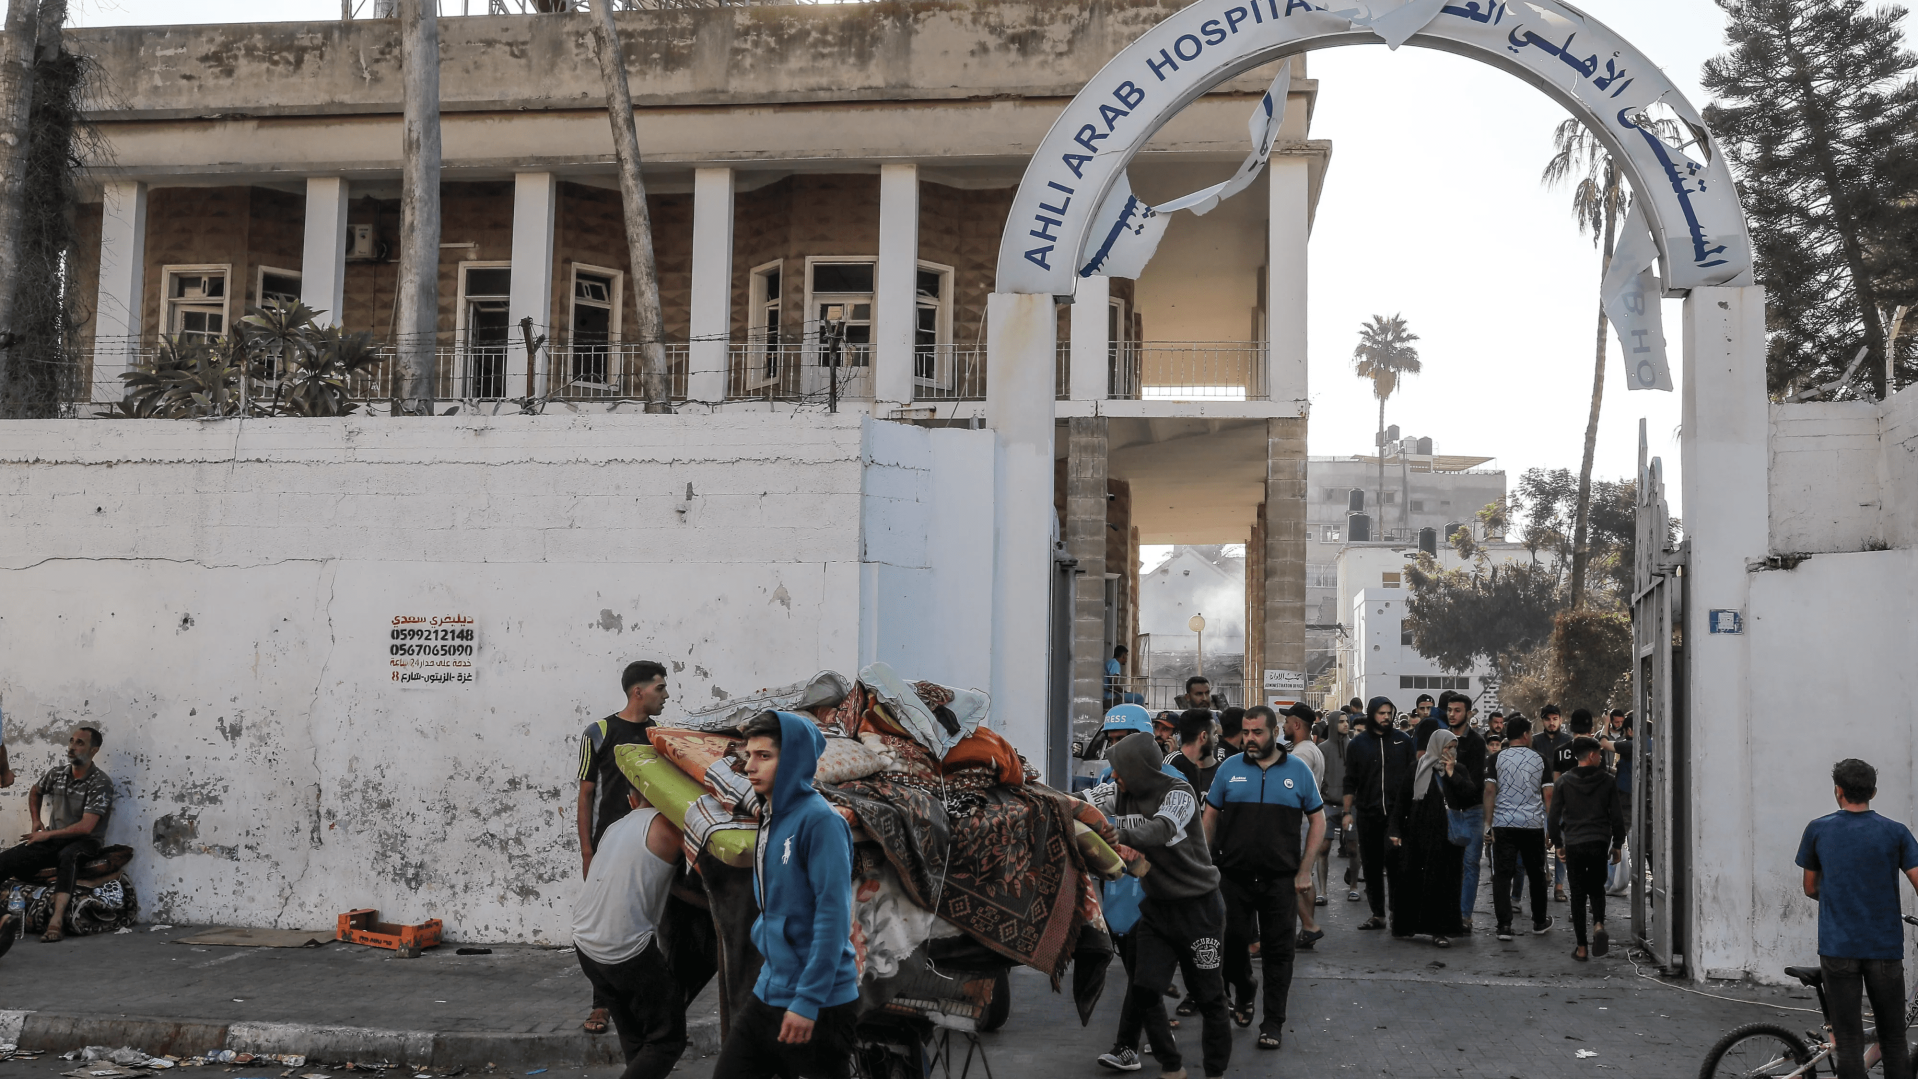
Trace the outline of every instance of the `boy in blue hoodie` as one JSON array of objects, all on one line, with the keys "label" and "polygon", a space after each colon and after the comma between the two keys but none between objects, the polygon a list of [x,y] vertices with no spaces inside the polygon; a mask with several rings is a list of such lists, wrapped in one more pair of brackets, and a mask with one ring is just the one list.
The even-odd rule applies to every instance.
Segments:
[{"label": "boy in blue hoodie", "polygon": [[843,1079],[850,1075],[858,992],[855,954],[850,940],[852,844],[849,826],[811,786],[826,741],[814,723],[790,712],[765,712],[744,726],[746,774],[755,794],[764,799],[758,831],[755,882],[761,913],[752,930],[753,942],[764,961],[750,1001],[731,1022],[712,1079]]}]

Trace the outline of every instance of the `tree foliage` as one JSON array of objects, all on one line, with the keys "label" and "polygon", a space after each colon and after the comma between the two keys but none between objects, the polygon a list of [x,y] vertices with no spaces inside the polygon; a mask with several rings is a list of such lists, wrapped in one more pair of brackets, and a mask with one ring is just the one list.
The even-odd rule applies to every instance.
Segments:
[{"label": "tree foliage", "polygon": [[1446,571],[1430,556],[1422,556],[1408,572],[1407,622],[1417,653],[1449,671],[1465,671],[1484,661],[1498,669],[1506,703],[1548,697],[1595,709],[1608,704],[1615,684],[1630,667],[1630,616],[1627,609],[1634,582],[1636,523],[1636,481],[1596,481],[1591,489],[1588,542],[1590,556],[1587,604],[1572,611],[1567,577],[1578,483],[1569,469],[1533,469],[1522,475],[1513,494],[1478,511],[1488,536],[1513,537],[1527,546],[1532,560],[1499,564],[1464,529],[1452,536],[1452,546],[1470,564]]},{"label": "tree foliage", "polygon": [[1482,658],[1502,667],[1516,657],[1542,645],[1550,638],[1553,617],[1560,608],[1560,584],[1555,574],[1543,565],[1522,563],[1444,570],[1428,555],[1422,555],[1416,564],[1408,568],[1407,621],[1418,653],[1449,671],[1466,671]]},{"label": "tree foliage", "polygon": [[210,341],[181,337],[163,337],[155,358],[120,375],[127,385],[124,399],[103,415],[115,417],[193,418],[237,416],[338,416],[353,412],[357,406],[351,398],[350,379],[367,374],[382,361],[371,334],[316,325],[317,311],[297,303],[290,307],[252,308],[239,324],[238,333]]},{"label": "tree foliage", "polygon": [[1867,9],[1863,0],[1716,0],[1728,16],[1729,52],[1706,63],[1703,84],[1720,99],[1703,114],[1735,167],[1753,235],[1757,276],[1769,291],[1768,376],[1773,392],[1837,378],[1862,346],[1876,395],[1886,394],[1884,363],[1891,310],[1918,302],[1911,277],[1918,241],[1918,83],[1912,76],[1918,57],[1904,47],[1901,25],[1905,9],[1888,5]]}]

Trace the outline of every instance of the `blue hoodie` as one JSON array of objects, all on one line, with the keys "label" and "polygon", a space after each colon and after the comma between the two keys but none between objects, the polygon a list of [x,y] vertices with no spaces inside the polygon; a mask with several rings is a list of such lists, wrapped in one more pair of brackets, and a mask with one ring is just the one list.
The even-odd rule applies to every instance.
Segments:
[{"label": "blue hoodie", "polygon": [[826,740],[813,722],[782,710],[780,759],[769,807],[758,829],[755,882],[762,913],[752,928],[752,941],[765,961],[753,992],[763,1002],[813,1021],[821,1008],[849,1003],[859,996],[855,954],[851,941],[852,844],[849,826],[811,786]]}]

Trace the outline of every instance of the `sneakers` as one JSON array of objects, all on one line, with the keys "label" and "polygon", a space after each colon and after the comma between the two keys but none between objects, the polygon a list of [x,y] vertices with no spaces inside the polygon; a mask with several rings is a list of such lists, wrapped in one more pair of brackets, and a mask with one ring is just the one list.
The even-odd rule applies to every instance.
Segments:
[{"label": "sneakers", "polygon": [[1143,1067],[1137,1050],[1122,1046],[1115,1046],[1111,1051],[1098,1057],[1097,1063],[1107,1069],[1120,1072],[1131,1072],[1138,1071]]},{"label": "sneakers", "polygon": [[1511,925],[1498,925],[1496,932],[1496,940],[1507,942],[1514,940],[1514,934]]},{"label": "sneakers", "polygon": [[1555,924],[1555,918],[1549,915],[1541,921],[1534,922],[1532,931],[1534,935],[1541,935],[1549,931]]},{"label": "sneakers", "polygon": [[1326,932],[1322,929],[1314,931],[1301,931],[1298,935],[1295,942],[1295,948],[1299,950],[1312,950],[1317,941],[1324,938]]}]

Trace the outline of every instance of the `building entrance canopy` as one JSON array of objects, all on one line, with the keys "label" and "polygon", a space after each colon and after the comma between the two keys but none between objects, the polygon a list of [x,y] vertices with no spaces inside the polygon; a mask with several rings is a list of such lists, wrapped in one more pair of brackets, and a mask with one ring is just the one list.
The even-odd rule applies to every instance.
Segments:
[{"label": "building entrance canopy", "polygon": [[1360,43],[1414,44],[1471,57],[1513,73],[1559,101],[1587,125],[1621,164],[1644,211],[1663,262],[1665,288],[1679,292],[1702,286],[1752,284],[1750,240],[1729,170],[1696,110],[1649,59],[1602,23],[1556,0],[1414,0],[1398,5],[1340,0],[1317,4],[1302,0],[1200,0],[1151,29],[1109,62],[1063,112],[1035,153],[1012,207],[998,260],[996,292],[1064,296],[1073,294],[1095,213],[1135,155],[1161,126],[1210,89],[1249,69],[1310,49]]}]

